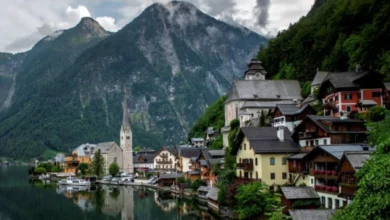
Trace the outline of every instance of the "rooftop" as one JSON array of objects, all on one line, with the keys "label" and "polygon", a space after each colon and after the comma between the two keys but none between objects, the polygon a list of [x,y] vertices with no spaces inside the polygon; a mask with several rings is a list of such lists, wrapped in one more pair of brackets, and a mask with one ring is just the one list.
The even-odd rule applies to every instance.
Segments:
[{"label": "rooftop", "polygon": [[366,160],[367,161],[370,157],[370,153],[371,155],[372,151],[360,151],[356,152],[345,152],[344,155],[347,160],[348,160],[352,167],[356,172],[360,170]]},{"label": "rooftop", "polygon": [[275,110],[278,109],[279,109],[282,114],[286,116],[289,115],[295,115],[299,114],[307,108],[311,108],[310,105],[306,104],[305,105],[295,104],[278,104]]},{"label": "rooftop", "polygon": [[289,210],[289,213],[292,218],[292,220],[326,220],[331,219],[331,217],[335,214],[336,210],[334,209],[303,209],[301,210],[297,209],[295,210]]},{"label": "rooftop", "polygon": [[[364,144],[337,144],[335,145],[321,145],[317,147],[316,147],[307,155],[312,155],[316,154],[315,152],[319,150],[322,150],[326,152],[334,157],[339,160],[341,159],[345,151],[346,152],[365,152],[370,153],[374,151],[372,148]],[[365,147],[368,147],[368,149],[365,149]]]},{"label": "rooftop", "polygon": [[218,157],[223,157],[225,153],[225,151],[221,149],[222,150],[208,150],[208,152],[213,158]]},{"label": "rooftop", "polygon": [[287,158],[292,159],[301,159],[305,157],[308,153],[297,153],[299,154],[295,154]]},{"label": "rooftop", "polygon": [[281,100],[285,100],[302,99],[300,86],[298,80],[235,80],[229,92],[227,102],[235,100],[270,100],[276,101]]},{"label": "rooftop", "polygon": [[328,72],[326,72],[318,71],[316,74],[314,79],[313,80],[311,85],[313,86],[316,85],[321,85],[321,84],[325,78],[328,74]]},{"label": "rooftop", "polygon": [[199,158],[201,154],[201,150],[202,150],[201,148],[187,147],[180,147],[179,150],[179,155],[186,158],[192,158],[194,157]]},{"label": "rooftop", "polygon": [[253,149],[255,153],[296,153],[300,152],[300,146],[292,140],[290,131],[286,128],[284,128],[284,141],[281,141],[277,136],[277,128],[271,127],[243,127],[239,133],[238,138],[242,138],[245,136],[249,140],[250,144]]},{"label": "rooftop", "polygon": [[117,144],[114,142],[101,142],[103,143],[98,143],[95,149],[97,152],[97,150],[101,150],[101,153],[107,153],[111,148],[114,144]]},{"label": "rooftop", "polygon": [[319,197],[317,193],[313,187],[281,187],[281,190],[286,199],[319,199]]},{"label": "rooftop", "polygon": [[208,192],[206,196],[208,198],[212,200],[217,201],[218,199],[218,195],[219,189],[214,187],[211,187]]}]

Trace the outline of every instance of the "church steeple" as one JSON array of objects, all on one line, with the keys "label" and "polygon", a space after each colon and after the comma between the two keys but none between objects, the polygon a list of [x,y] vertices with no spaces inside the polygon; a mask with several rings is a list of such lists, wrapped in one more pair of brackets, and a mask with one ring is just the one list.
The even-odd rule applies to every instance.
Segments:
[{"label": "church steeple", "polygon": [[122,129],[127,130],[131,130],[131,128],[128,115],[127,98],[127,94],[126,89],[124,89],[124,93],[123,108],[123,114]]},{"label": "church steeple", "polygon": [[129,173],[133,173],[134,169],[133,162],[133,153],[132,148],[133,144],[132,133],[129,117],[127,103],[127,94],[125,89],[124,91],[123,110],[123,119],[120,131],[120,146],[123,151],[123,169],[122,171]]}]

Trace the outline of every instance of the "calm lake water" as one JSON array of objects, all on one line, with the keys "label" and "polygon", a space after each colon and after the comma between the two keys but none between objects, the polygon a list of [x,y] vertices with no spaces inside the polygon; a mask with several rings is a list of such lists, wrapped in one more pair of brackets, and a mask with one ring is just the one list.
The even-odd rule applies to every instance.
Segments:
[{"label": "calm lake water", "polygon": [[186,219],[216,219],[207,210],[207,204],[201,204],[195,200],[186,200],[176,198],[169,194],[162,194],[145,188],[125,187],[112,187],[106,186],[98,187],[89,191],[79,191],[71,187],[59,187],[54,184],[45,184],[39,181],[33,183],[28,181],[27,167],[19,166],[0,166],[0,220],[63,220],[86,220],[90,219],[97,220],[101,219],[108,220],[114,219],[131,220]]}]

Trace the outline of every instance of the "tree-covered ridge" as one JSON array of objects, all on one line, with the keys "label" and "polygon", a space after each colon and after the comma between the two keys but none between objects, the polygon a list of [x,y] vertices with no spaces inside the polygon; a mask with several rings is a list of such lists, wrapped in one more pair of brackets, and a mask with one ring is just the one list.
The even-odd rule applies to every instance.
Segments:
[{"label": "tree-covered ridge", "polygon": [[222,96],[216,101],[208,108],[206,110],[193,125],[188,135],[188,139],[194,138],[197,137],[205,137],[206,133],[208,127],[214,127],[214,130],[219,131],[224,125],[225,118],[224,113],[224,104],[227,98],[227,96]]},{"label": "tree-covered ridge", "polygon": [[258,57],[263,63],[265,68],[271,77],[287,79],[297,79],[302,83],[312,81],[317,69],[328,71],[341,71],[354,70],[356,65],[360,64],[362,69],[378,70],[389,78],[390,76],[390,34],[390,1],[386,0],[317,0],[312,9],[307,16],[302,18],[296,23],[290,26],[289,29],[278,34],[277,37],[271,40],[266,48],[260,50]]}]

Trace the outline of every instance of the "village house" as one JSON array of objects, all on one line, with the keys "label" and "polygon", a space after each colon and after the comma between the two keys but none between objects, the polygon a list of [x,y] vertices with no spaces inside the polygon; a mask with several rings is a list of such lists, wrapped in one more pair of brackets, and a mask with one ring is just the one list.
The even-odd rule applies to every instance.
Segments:
[{"label": "village house", "polygon": [[183,173],[187,173],[188,171],[192,171],[191,166],[192,168],[192,164],[191,159],[200,158],[202,150],[201,148],[186,147],[182,146],[180,146],[178,151],[179,157],[179,164],[178,171]]},{"label": "village house", "polygon": [[383,76],[379,73],[370,71],[371,72],[362,72],[358,67],[356,72],[328,72],[321,82],[321,85],[318,90],[318,96],[320,100],[322,100],[324,107],[324,114],[325,116],[329,115],[338,117],[366,111],[369,107],[376,106],[382,106],[384,105],[382,92],[384,92]]},{"label": "village house", "polygon": [[80,163],[84,163],[89,164],[91,161],[91,157],[94,152],[96,145],[94,144],[90,144],[86,143],[88,144],[83,144],[74,149],[71,154],[65,156],[64,161],[64,172],[69,173],[75,173],[77,172],[77,168]]},{"label": "village house", "polygon": [[220,133],[218,132],[220,131],[215,130],[214,127],[208,127],[206,133],[206,141],[210,141],[216,139],[216,137],[218,137]]},{"label": "village house", "polygon": [[275,128],[273,127],[245,127],[240,130],[235,143],[239,145],[239,147],[236,158],[237,158],[237,180],[242,182],[253,181],[260,181],[260,180],[269,186],[282,185],[289,182],[288,178],[289,174],[287,159],[290,155],[300,152],[300,146],[291,139],[289,130],[284,127]]},{"label": "village house", "polygon": [[315,209],[320,207],[320,198],[316,191],[311,187],[281,187],[281,194],[282,192],[281,201],[281,206],[284,207],[284,211],[287,212],[287,210],[292,209]]},{"label": "village house", "polygon": [[315,115],[316,111],[308,104],[278,104],[275,108],[271,113],[271,117],[273,120],[272,127],[278,127],[280,126],[287,127],[292,133],[296,126],[298,126],[307,115]]},{"label": "village house", "polygon": [[175,147],[162,147],[155,155],[153,161],[153,168],[160,171],[164,172],[171,171],[175,171],[177,168],[178,159],[178,155],[177,148]]},{"label": "village house", "polygon": [[352,119],[327,116],[308,115],[295,129],[292,135],[292,138],[299,143],[303,151],[311,151],[315,146],[322,145],[337,144],[358,143],[362,143],[366,140],[367,136],[367,132],[364,121]]},{"label": "village house", "polygon": [[252,59],[248,65],[248,69],[244,75],[244,80],[234,80],[230,89],[228,95],[224,108],[225,108],[225,125],[221,130],[223,137],[223,143],[224,147],[228,147],[228,134],[230,123],[233,119],[240,119],[240,126],[243,127],[252,124],[251,120],[256,120],[258,121],[262,114],[267,115],[269,110],[276,107],[277,104],[293,104],[303,99],[301,95],[301,89],[298,80],[265,80],[266,75],[267,73],[262,66],[260,61],[256,59]]},{"label": "village house", "polygon": [[314,187],[321,199],[321,204],[326,208],[333,209],[337,209],[346,205],[351,201],[339,196],[339,182],[338,184],[339,172],[338,168],[340,165],[340,161],[342,157],[345,152],[369,152],[370,150],[368,146],[364,144],[342,144],[340,145],[331,145],[317,146],[309,153],[303,158],[308,164],[307,177],[310,181],[309,180],[308,186]]},{"label": "village house", "polygon": [[154,154],[142,153],[138,152],[140,153],[136,153],[133,159],[134,168],[135,172],[146,172],[154,169],[154,159],[155,155]]},{"label": "village house", "polygon": [[358,187],[358,180],[355,175],[363,165],[365,161],[367,161],[370,157],[371,151],[360,151],[356,152],[345,152],[341,159],[340,164],[338,171],[339,173],[338,180],[340,188],[340,196],[349,200],[353,200],[352,199]]},{"label": "village house", "polygon": [[205,142],[204,138],[191,138],[191,145],[195,147],[203,147],[205,146]]}]

